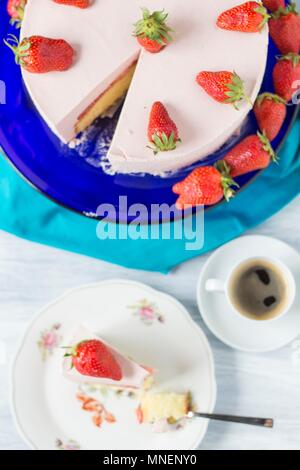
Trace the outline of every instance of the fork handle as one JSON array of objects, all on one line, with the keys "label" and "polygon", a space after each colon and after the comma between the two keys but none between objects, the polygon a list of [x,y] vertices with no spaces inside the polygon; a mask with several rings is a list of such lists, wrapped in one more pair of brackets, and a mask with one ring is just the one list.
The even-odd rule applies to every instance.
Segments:
[{"label": "fork handle", "polygon": [[267,418],[244,417],[234,416],[230,415],[214,414],[202,413],[194,412],[193,415],[195,417],[206,418],[208,419],[220,421],[237,423],[258,426],[260,426],[268,428],[273,428],[274,424],[274,423],[273,419]]}]

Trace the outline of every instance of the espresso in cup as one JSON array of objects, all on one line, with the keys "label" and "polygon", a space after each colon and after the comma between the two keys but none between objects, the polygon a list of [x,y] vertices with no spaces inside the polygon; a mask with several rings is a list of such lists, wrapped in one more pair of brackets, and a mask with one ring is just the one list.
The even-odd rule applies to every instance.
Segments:
[{"label": "espresso in cup", "polygon": [[268,320],[279,316],[287,307],[290,300],[289,283],[285,273],[280,267],[268,260],[260,259],[252,259],[240,264],[231,275],[230,281],[228,287],[228,294],[233,305],[239,313],[249,318],[257,320]]}]

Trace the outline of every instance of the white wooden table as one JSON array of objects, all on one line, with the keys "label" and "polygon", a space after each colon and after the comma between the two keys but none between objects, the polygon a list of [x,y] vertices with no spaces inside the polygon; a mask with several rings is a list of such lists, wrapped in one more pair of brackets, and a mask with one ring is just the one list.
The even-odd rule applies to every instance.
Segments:
[{"label": "white wooden table", "polygon": [[[207,256],[196,259],[181,266],[168,276],[144,272],[132,271],[95,260],[28,242],[0,231],[0,339],[6,350],[6,359],[3,350],[0,359],[0,449],[27,449],[16,431],[11,416],[9,402],[9,363],[22,333],[31,317],[47,303],[61,294],[67,289],[87,283],[109,278],[124,277],[140,281],[173,295],[183,303],[207,334],[215,356],[218,387],[217,411],[226,413],[275,417],[276,426],[274,430],[267,430],[237,425],[221,423],[210,423],[208,432],[202,444],[201,449],[300,449],[300,362],[296,365],[292,360],[292,345],[273,353],[258,355],[252,355],[235,351],[221,343],[205,327],[197,311],[195,291],[197,277]],[[281,212],[263,225],[253,231],[253,233],[269,235],[282,239],[300,250],[300,197]]]}]

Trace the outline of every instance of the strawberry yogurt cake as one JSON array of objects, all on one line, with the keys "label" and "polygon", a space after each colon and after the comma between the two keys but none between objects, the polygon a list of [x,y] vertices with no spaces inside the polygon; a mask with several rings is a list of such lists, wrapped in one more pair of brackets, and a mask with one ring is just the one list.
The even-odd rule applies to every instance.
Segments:
[{"label": "strawberry yogurt cake", "polygon": [[153,374],[151,369],[140,365],[133,360],[127,357],[115,348],[93,333],[83,326],[79,325],[66,342],[68,345],[66,349],[62,366],[62,370],[63,374],[67,379],[79,384],[87,384],[95,385],[137,390],[146,388],[151,382]]},{"label": "strawberry yogurt cake", "polygon": [[154,381],[154,370],[148,367],[142,366],[90,331],[80,324],[65,341],[69,345],[64,347],[65,352],[62,364],[62,373],[65,378],[82,386],[86,385],[92,386],[94,390],[106,388],[111,388],[117,391],[129,391],[139,401],[136,410],[137,423],[154,425],[155,432],[166,432],[186,418],[192,407],[190,393],[156,392],[151,391]]},{"label": "strawberry yogurt cake", "polygon": [[[122,0],[27,0],[21,23],[20,41],[12,37],[7,41],[15,52],[17,61],[21,66],[25,85],[36,107],[48,125],[63,143],[68,143],[126,95],[124,104],[108,155],[114,171],[125,173],[142,172],[157,175],[165,171],[178,169],[202,159],[216,150],[241,126],[256,99],[260,89],[266,66],[268,43],[267,11],[260,2],[247,2],[243,14],[249,18],[247,26],[235,19],[241,17],[239,10],[228,18],[227,11],[237,6],[238,0],[201,1],[197,0],[131,0],[127,3]],[[227,24],[234,19],[234,29]]]}]

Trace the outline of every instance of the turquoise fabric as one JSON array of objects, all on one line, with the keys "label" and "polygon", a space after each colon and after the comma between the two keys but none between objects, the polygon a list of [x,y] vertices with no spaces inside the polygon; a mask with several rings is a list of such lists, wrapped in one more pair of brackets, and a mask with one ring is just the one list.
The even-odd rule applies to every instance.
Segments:
[{"label": "turquoise fabric", "polygon": [[[3,156],[0,157],[0,228],[23,238],[48,245],[79,253],[131,268],[167,273],[175,266],[189,259],[214,249],[267,219],[286,205],[300,192],[300,118],[295,124],[280,154],[280,165],[272,165],[258,176],[253,183],[238,194],[231,202],[211,209],[205,213],[205,236],[203,248],[196,250],[187,250],[187,239],[181,239],[136,239],[112,239],[100,240],[95,234],[104,228],[103,224],[95,220],[89,219],[63,208],[44,197],[27,184],[13,169]],[[106,230],[114,230],[114,226],[105,226]]]}]

